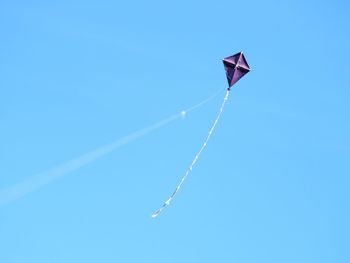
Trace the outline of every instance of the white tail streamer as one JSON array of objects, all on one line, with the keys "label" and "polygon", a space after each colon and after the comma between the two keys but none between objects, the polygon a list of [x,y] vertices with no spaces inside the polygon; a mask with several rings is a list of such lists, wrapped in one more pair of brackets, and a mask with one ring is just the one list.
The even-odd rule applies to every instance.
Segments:
[{"label": "white tail streamer", "polygon": [[167,207],[178,192],[191,171],[192,171],[193,167],[198,160],[201,154],[207,145],[208,141],[209,141],[216,126],[221,116],[229,96],[229,90],[227,90],[219,111],[219,112],[213,124],[210,129],[206,138],[199,151],[196,155],[186,171],[184,175],[172,194],[171,195],[164,203],[159,209],[152,214],[152,218],[154,218],[158,216],[163,210],[163,209]]}]

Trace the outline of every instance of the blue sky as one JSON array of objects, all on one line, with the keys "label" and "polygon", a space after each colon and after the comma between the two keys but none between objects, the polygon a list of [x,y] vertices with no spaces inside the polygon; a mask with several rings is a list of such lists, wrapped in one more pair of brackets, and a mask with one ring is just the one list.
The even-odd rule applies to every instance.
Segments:
[{"label": "blue sky", "polygon": [[[350,262],[350,139],[349,68],[350,50],[350,4],[345,1],[180,1],[62,1],[58,3],[43,1],[1,1],[0,6],[0,195],[19,183],[27,182],[76,158],[158,122],[204,100],[221,89],[220,94],[208,103],[190,113],[138,138],[91,162],[0,207],[0,262],[12,263],[29,262],[243,262]],[[201,145],[217,113],[227,86],[221,59],[242,50],[253,70],[233,88],[223,116],[208,146],[171,206],[155,220],[149,216],[171,193]]]}]

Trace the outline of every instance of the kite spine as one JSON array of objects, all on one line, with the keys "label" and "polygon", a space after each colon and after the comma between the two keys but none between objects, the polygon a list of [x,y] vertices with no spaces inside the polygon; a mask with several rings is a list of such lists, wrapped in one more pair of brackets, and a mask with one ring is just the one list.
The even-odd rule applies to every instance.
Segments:
[{"label": "kite spine", "polygon": [[192,171],[194,165],[195,165],[206,146],[211,137],[214,130],[223,112],[224,108],[229,96],[229,89],[226,89],[226,94],[222,103],[218,114],[213,124],[210,129],[206,138],[200,149],[189,166],[184,175],[172,194],[171,195],[164,203],[159,209],[152,214],[152,218],[154,218],[158,216],[166,207],[170,205],[170,203],[175,196],[178,192],[191,171]]}]

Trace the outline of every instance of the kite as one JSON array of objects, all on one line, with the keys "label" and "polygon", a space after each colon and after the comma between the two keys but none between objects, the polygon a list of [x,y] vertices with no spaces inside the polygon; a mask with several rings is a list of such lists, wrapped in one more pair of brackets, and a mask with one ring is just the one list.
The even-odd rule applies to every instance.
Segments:
[{"label": "kite", "polygon": [[243,52],[241,52],[223,59],[223,62],[226,73],[227,78],[229,87],[228,88],[228,92],[234,84],[247,73],[251,70],[243,54]]},{"label": "kite", "polygon": [[194,158],[180,181],[174,191],[171,195],[164,203],[161,207],[152,214],[152,218],[157,217],[163,210],[163,209],[167,207],[178,192],[191,171],[192,171],[193,167],[198,160],[201,154],[205,148],[221,116],[228,98],[231,87],[241,78],[251,70],[242,52],[237,53],[237,54],[224,58],[223,62],[229,87],[227,88],[225,97],[224,98],[219,111],[214,122],[211,127],[200,149]]}]

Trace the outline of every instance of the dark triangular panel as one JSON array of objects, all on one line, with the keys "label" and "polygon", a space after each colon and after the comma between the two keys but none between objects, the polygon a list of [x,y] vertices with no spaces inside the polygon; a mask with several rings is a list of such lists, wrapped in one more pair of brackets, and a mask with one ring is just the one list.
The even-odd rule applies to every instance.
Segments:
[{"label": "dark triangular panel", "polygon": [[224,64],[225,69],[227,80],[230,87],[230,84],[234,75],[234,71],[235,71],[234,67],[231,66],[225,63]]}]

